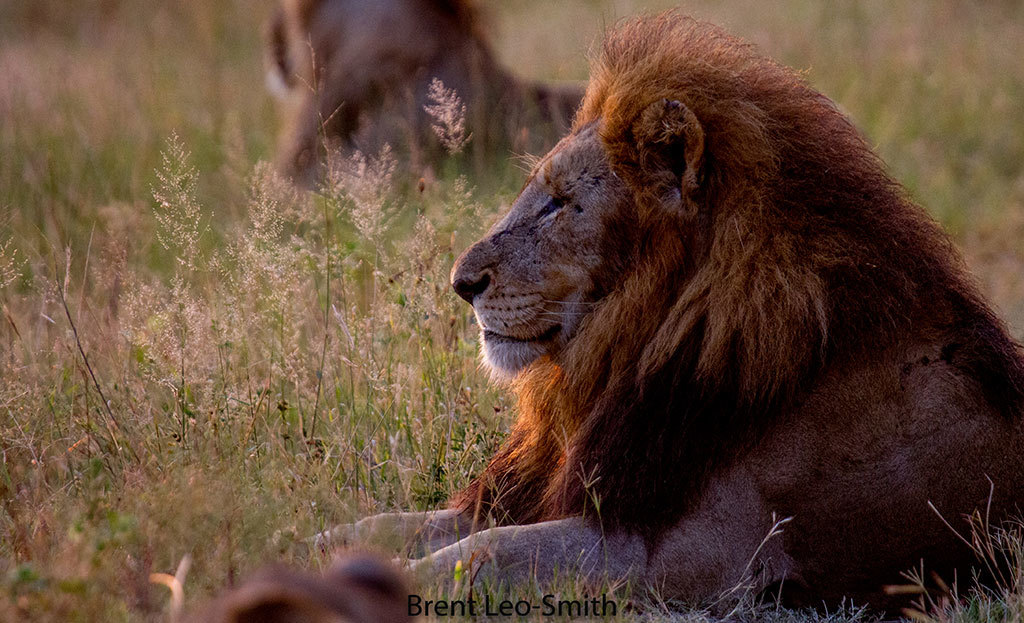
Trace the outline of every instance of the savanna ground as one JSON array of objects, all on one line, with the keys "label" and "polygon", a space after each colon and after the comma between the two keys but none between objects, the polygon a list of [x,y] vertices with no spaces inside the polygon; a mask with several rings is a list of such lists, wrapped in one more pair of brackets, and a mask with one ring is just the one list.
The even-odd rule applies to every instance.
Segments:
[{"label": "savanna ground", "polygon": [[[182,584],[187,608],[270,559],[320,569],[327,561],[303,551],[302,539],[336,523],[385,510],[435,508],[479,470],[501,440],[515,409],[507,392],[491,386],[479,367],[471,310],[448,290],[447,275],[454,258],[511,201],[524,175],[513,160],[486,173],[460,170],[458,158],[442,165],[423,190],[384,153],[348,161],[323,194],[296,193],[261,162],[271,158],[279,116],[263,85],[259,32],[271,1],[0,0],[0,503],[0,620],[167,621],[171,608],[168,587],[150,582],[150,573],[175,573],[184,559],[192,562]],[[990,298],[1020,338],[1024,324],[1024,7],[1015,2],[820,2],[728,0],[683,5],[694,14],[722,24],[794,67],[847,110],[912,194],[953,234]],[[585,51],[614,19],[668,2],[485,2],[498,53],[523,75],[548,79],[585,79]],[[1024,612],[1020,564],[1005,589],[925,610],[934,620],[1020,620]],[[813,614],[745,603],[731,616],[751,620],[860,620],[855,610]],[[703,619],[645,597],[627,617],[649,620]],[[564,595],[580,591],[567,580]]]}]

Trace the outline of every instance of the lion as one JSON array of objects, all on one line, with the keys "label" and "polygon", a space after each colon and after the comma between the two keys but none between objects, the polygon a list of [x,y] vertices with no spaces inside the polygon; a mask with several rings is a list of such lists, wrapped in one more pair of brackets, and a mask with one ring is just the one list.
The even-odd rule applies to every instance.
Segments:
[{"label": "lion", "polygon": [[[382,143],[408,145],[415,160],[427,160],[442,153],[433,139],[432,121],[423,108],[430,103],[430,83],[437,78],[466,104],[466,131],[472,136],[471,146],[481,155],[510,148],[522,151],[550,148],[569,126],[582,97],[582,89],[574,85],[546,85],[518,79],[495,59],[480,25],[479,13],[469,0],[391,0],[371,2],[352,0],[282,0],[267,28],[268,81],[273,91],[295,100],[289,128],[281,142],[279,167],[294,178],[311,182],[316,176],[324,145],[376,150]],[[420,153],[424,147],[434,153]]]},{"label": "lion", "polygon": [[258,572],[238,587],[221,595],[193,614],[189,620],[198,623],[286,623],[300,621],[311,623],[400,623],[414,620],[406,611],[410,592],[404,576],[393,566],[369,554],[351,553],[336,561],[322,577],[281,567],[269,567]]},{"label": "lion", "polygon": [[1024,365],[1021,349],[980,295],[951,242],[925,211],[913,203],[838,106],[800,77],[717,27],[670,12],[625,22],[607,34],[571,132],[537,163],[507,215],[456,260],[451,278],[454,291],[472,305],[480,328],[484,363],[518,396],[518,420],[485,470],[442,511],[375,516],[327,537],[362,538],[385,529],[420,542],[427,553],[412,564],[447,579],[456,565],[474,564],[478,580],[547,582],[570,571],[589,585],[624,582],[694,604],[716,603],[738,586],[794,604],[835,606],[845,599],[886,611],[906,600],[885,586],[906,583],[900,573],[921,566],[948,582],[969,579],[975,556],[960,535],[979,511],[994,528],[1020,511],[1024,496]]}]

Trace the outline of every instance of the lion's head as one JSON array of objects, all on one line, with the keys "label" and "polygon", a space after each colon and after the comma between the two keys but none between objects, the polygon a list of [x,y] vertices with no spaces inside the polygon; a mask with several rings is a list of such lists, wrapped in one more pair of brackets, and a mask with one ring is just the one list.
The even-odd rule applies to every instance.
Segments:
[{"label": "lion's head", "polygon": [[453,269],[452,282],[457,294],[472,304],[482,333],[484,360],[498,376],[510,377],[541,355],[557,353],[568,343],[596,301],[616,287],[614,281],[622,268],[624,240],[635,228],[630,194],[625,184],[612,169],[595,124],[590,124],[564,140],[537,165],[509,213],[493,228],[491,233],[464,253]]},{"label": "lion's head", "polygon": [[[618,361],[648,372],[665,363],[684,341],[698,335],[700,371],[710,376],[730,364],[743,382],[769,390],[784,383],[766,369],[784,375],[810,363],[827,332],[828,317],[821,275],[807,272],[795,247],[805,243],[785,222],[814,215],[825,192],[846,182],[843,173],[826,174],[814,165],[802,179],[784,180],[791,168],[822,156],[823,149],[847,150],[863,167],[875,167],[879,180],[887,178],[854,129],[829,101],[809,88],[792,72],[757,55],[748,46],[714,27],[670,13],[644,24],[642,32],[625,25],[608,38],[571,133],[538,163],[506,217],[458,259],[451,277],[456,292],[473,305],[481,329],[485,362],[500,377],[513,377],[544,354],[589,377]],[[822,145],[820,134],[786,136],[779,123],[805,124],[825,125],[833,146]],[[811,242],[806,252],[831,255],[836,263],[854,263],[857,250],[831,249],[828,241]],[[803,215],[788,213],[780,186],[795,196],[804,193]],[[629,352],[624,359],[609,351]]]}]

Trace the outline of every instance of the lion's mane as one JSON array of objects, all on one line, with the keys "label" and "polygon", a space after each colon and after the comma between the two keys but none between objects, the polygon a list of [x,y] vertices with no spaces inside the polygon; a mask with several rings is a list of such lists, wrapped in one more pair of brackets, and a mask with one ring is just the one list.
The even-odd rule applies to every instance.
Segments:
[{"label": "lion's mane", "polygon": [[[452,501],[467,512],[489,511],[499,522],[524,523],[594,512],[605,522],[656,538],[696,502],[708,476],[740,456],[799,401],[826,370],[845,369],[911,335],[917,318],[948,318],[948,330],[960,338],[942,356],[981,386],[988,401],[1010,417],[1024,405],[1024,370],[1018,347],[982,301],[949,240],[923,210],[911,202],[848,119],[798,74],[760,55],[755,48],[710,25],[671,12],[622,24],[607,36],[573,127],[597,123],[614,169],[634,190],[637,227],[646,232],[616,288],[601,301],[562,354],[535,362],[517,381],[520,415],[506,442],[482,476]],[[700,189],[692,212],[682,215],[663,209],[655,192],[664,174],[634,138],[636,121],[645,107],[663,98],[681,101],[694,112],[706,136]]]}]

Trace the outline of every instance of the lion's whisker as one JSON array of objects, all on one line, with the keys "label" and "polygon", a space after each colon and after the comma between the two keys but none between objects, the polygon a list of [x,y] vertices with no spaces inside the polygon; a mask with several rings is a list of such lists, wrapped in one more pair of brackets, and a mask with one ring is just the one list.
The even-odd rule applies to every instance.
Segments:
[{"label": "lion's whisker", "polygon": [[553,303],[567,305],[586,305],[595,306],[600,304],[600,301],[593,302],[581,301],[549,300],[551,299],[540,299],[544,302],[549,303]]}]

